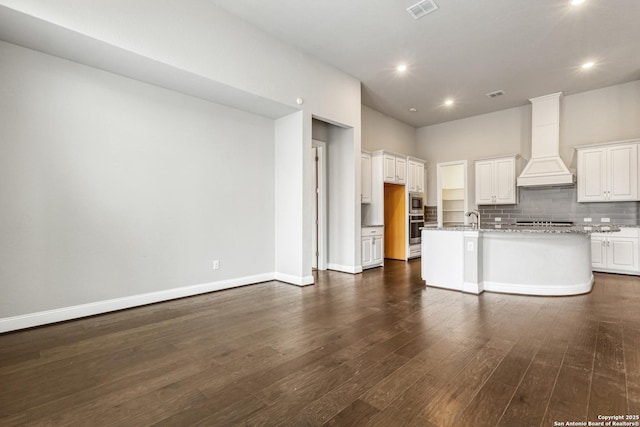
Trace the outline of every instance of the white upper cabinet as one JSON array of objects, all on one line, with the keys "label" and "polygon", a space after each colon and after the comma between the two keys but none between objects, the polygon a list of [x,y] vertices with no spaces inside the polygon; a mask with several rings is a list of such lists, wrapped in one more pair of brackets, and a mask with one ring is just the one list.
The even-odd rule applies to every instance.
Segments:
[{"label": "white upper cabinet", "polygon": [[407,163],[405,158],[401,157],[396,157],[396,175],[397,173],[396,182],[399,184],[404,184],[406,183],[407,173]]},{"label": "white upper cabinet", "polygon": [[406,184],[407,166],[406,158],[402,157],[389,153],[383,153],[384,171],[384,182],[398,184]]},{"label": "white upper cabinet", "polygon": [[414,158],[409,157],[407,160],[408,168],[407,180],[408,190],[411,192],[424,193],[424,161]]},{"label": "white upper cabinet", "polygon": [[480,205],[501,204],[514,204],[517,202],[516,197],[516,180],[517,156],[504,157],[491,159],[481,160],[475,162],[476,183],[476,204]]},{"label": "white upper cabinet", "polygon": [[578,185],[577,193],[579,202],[638,201],[638,140],[583,147],[577,147]]},{"label": "white upper cabinet", "polygon": [[361,203],[371,203],[372,183],[371,154],[363,152],[361,154]]}]

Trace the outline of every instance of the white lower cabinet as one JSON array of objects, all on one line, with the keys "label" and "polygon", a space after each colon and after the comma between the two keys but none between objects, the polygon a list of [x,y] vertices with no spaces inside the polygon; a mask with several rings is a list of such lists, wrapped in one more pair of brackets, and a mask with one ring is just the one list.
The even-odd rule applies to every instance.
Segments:
[{"label": "white lower cabinet", "polygon": [[640,275],[639,234],[640,229],[636,228],[621,228],[620,232],[606,233],[594,233],[591,235],[592,257],[592,267],[593,271],[609,272]]},{"label": "white lower cabinet", "polygon": [[383,264],[384,254],[384,231],[383,227],[363,227],[361,231],[362,249],[362,268],[365,269],[384,265]]}]

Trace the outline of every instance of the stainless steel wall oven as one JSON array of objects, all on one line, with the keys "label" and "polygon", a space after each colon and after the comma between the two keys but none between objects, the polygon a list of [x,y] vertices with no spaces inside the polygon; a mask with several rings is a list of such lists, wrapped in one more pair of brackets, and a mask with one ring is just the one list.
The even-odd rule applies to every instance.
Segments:
[{"label": "stainless steel wall oven", "polygon": [[410,245],[419,244],[421,243],[421,232],[420,228],[424,226],[424,214],[417,215],[419,214],[409,214],[409,241]]}]

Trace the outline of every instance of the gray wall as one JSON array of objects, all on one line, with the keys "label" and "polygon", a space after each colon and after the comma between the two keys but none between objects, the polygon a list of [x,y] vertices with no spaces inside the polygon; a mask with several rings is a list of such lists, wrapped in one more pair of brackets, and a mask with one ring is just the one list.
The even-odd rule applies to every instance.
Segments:
[{"label": "gray wall", "polygon": [[416,143],[416,128],[392,118],[366,106],[362,105],[362,149],[368,151],[386,150],[409,156],[417,156]]},{"label": "gray wall", "polygon": [[[475,188],[474,178],[475,174],[473,162],[478,159],[501,155],[520,154],[527,159],[531,156],[531,106],[519,107],[417,129],[417,156],[428,160],[428,175],[427,204],[431,206],[436,205],[436,163],[467,159],[469,163],[468,175],[470,188]],[[568,166],[575,169],[576,164],[574,147],[578,145],[634,138],[640,136],[640,80],[628,83],[563,97],[561,105],[561,122],[560,155]],[[470,200],[470,205],[474,204],[475,200]]]},{"label": "gray wall", "polygon": [[[5,43],[0,43],[0,236],[0,318],[61,307],[274,271],[274,121],[186,96]],[[212,259],[220,259],[220,270],[212,271]]]},{"label": "gray wall", "polygon": [[[355,197],[356,179],[352,165],[354,164],[354,156],[360,161],[360,155],[354,155],[353,129],[327,124],[327,237],[327,261],[329,269],[348,271],[361,264],[360,259],[360,245],[354,243],[360,239],[360,224],[355,224],[356,218],[343,215],[345,211],[353,210],[354,202],[360,199]],[[357,230],[357,240],[353,231]],[[357,174],[361,171],[358,167]]]}]

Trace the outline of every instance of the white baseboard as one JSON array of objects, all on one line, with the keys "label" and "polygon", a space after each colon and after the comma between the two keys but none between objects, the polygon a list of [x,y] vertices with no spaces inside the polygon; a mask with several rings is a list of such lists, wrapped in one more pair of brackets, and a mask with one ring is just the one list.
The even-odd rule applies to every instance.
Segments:
[{"label": "white baseboard", "polygon": [[362,272],[362,266],[349,266],[337,264],[329,263],[327,265],[327,269],[337,271],[353,274],[357,274]]},{"label": "white baseboard", "polygon": [[483,281],[485,291],[505,293],[529,295],[550,296],[563,296],[576,295],[588,293],[592,290],[594,279],[593,274],[588,282],[568,285],[541,285],[517,284]]},{"label": "white baseboard", "polygon": [[474,294],[478,295],[484,291],[484,287],[482,282],[478,283],[466,282],[464,282],[462,286],[462,292]]},{"label": "white baseboard", "polygon": [[275,280],[299,286],[306,286],[314,284],[314,278],[312,275],[308,276],[295,276],[287,274],[281,273],[275,273]]},{"label": "white baseboard", "polygon": [[[4,318],[0,318],[0,333],[85,317],[128,308],[195,295],[252,284],[268,281],[276,280],[276,273],[266,273],[255,275],[208,283],[189,286],[107,300],[44,311]],[[309,276],[313,282],[313,277]]]}]

